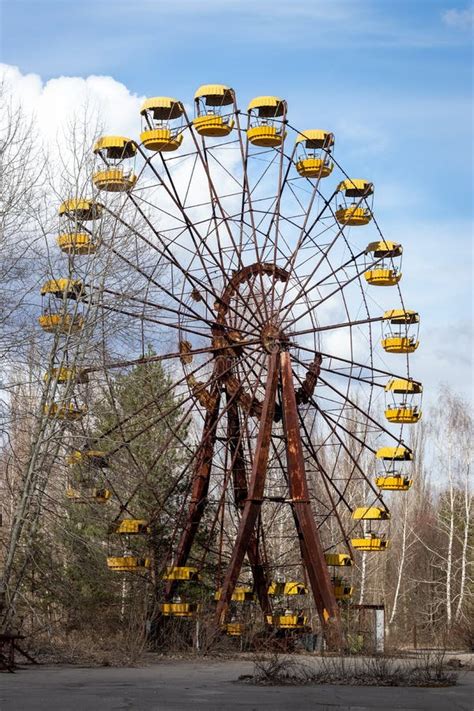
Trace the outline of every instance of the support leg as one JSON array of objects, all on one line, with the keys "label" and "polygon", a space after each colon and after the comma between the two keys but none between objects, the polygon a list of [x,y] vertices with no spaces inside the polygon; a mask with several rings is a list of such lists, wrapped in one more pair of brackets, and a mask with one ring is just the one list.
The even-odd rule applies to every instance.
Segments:
[{"label": "support leg", "polygon": [[280,354],[282,386],[283,418],[287,450],[287,460],[290,494],[303,558],[311,586],[315,602],[328,645],[331,649],[340,649],[344,646],[339,611],[321,543],[311,507],[305,469],[291,363],[289,352],[284,352]]},{"label": "support leg", "polygon": [[223,622],[238,578],[245,555],[249,547],[249,542],[254,532],[263,497],[271,436],[279,369],[278,354],[269,355],[268,360],[269,364],[264,401],[260,421],[252,472],[249,484],[248,495],[242,513],[232,556],[224,581],[216,612],[217,623]]}]

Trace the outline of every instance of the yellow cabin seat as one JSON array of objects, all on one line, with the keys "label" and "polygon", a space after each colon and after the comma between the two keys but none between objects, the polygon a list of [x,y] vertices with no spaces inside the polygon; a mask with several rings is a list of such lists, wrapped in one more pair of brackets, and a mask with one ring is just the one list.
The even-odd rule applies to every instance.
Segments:
[{"label": "yellow cabin seat", "polygon": [[66,491],[66,497],[75,501],[75,502],[82,503],[92,500],[97,503],[104,504],[110,499],[112,493],[108,489],[100,488],[94,488],[87,490],[76,489],[72,487],[68,487]]},{"label": "yellow cabin seat", "polygon": [[333,162],[322,159],[322,158],[309,157],[307,158],[303,158],[298,161],[296,165],[296,169],[300,176],[308,178],[323,178],[327,177],[332,173],[334,166]]},{"label": "yellow cabin seat", "polygon": [[370,210],[366,208],[358,206],[350,206],[346,208],[339,208],[336,212],[336,219],[340,224],[348,226],[362,226],[368,224],[372,218],[372,214]]},{"label": "yellow cabin seat", "polygon": [[263,147],[277,147],[282,144],[286,136],[286,131],[271,125],[258,125],[248,128],[247,133],[249,142],[256,146]]},{"label": "yellow cabin seat", "polygon": [[63,384],[67,382],[72,382],[80,384],[84,384],[88,382],[88,375],[79,369],[63,367],[53,368],[45,373],[43,378],[46,383],[56,379],[58,383]]},{"label": "yellow cabin seat", "polygon": [[146,520],[140,519],[124,519],[124,520],[113,522],[109,528],[109,534],[129,535],[150,534],[150,529]]},{"label": "yellow cabin seat", "polygon": [[228,117],[212,114],[204,114],[193,119],[193,126],[199,135],[207,137],[224,137],[230,134],[234,127],[234,120]]},{"label": "yellow cabin seat", "polygon": [[237,622],[231,622],[224,625],[224,629],[227,635],[231,636],[238,637],[242,636],[244,629],[244,624]]},{"label": "yellow cabin seat", "polygon": [[201,611],[201,606],[197,603],[163,603],[161,606],[161,611],[164,616],[187,617],[193,617],[197,613]]},{"label": "yellow cabin seat", "polygon": [[59,211],[59,216],[66,216],[71,219],[75,219],[81,221],[97,220],[102,215],[102,205],[92,200],[76,198],[64,201],[60,206]]},{"label": "yellow cabin seat", "polygon": [[297,629],[306,627],[308,623],[307,617],[302,614],[294,614],[288,615],[267,615],[266,618],[267,624],[280,629]]},{"label": "yellow cabin seat", "polygon": [[399,283],[402,276],[401,272],[391,268],[375,268],[364,273],[366,281],[371,285],[380,286],[393,286]]},{"label": "yellow cabin seat", "polygon": [[370,536],[369,537],[359,538],[355,538],[351,539],[351,543],[355,550],[370,552],[380,551],[384,551],[388,546],[388,540],[381,538]]},{"label": "yellow cabin seat", "polygon": [[67,464],[71,466],[84,464],[88,466],[100,468],[105,468],[108,466],[107,455],[105,451],[99,450],[94,450],[74,450],[67,456]]},{"label": "yellow cabin seat", "polygon": [[93,176],[93,182],[97,189],[112,192],[125,192],[131,190],[137,182],[137,176],[131,172],[126,172],[120,167],[111,167],[97,171]]},{"label": "yellow cabin seat", "polygon": [[342,601],[345,600],[349,600],[352,596],[353,590],[352,586],[343,583],[343,581],[338,579],[333,583],[333,587],[334,593],[336,600]]},{"label": "yellow cabin seat", "polygon": [[289,581],[285,582],[273,581],[269,586],[268,591],[268,595],[273,596],[282,596],[299,595],[303,595],[307,594],[308,590],[304,583],[293,581]]},{"label": "yellow cabin seat", "polygon": [[77,406],[73,403],[53,403],[44,406],[44,412],[48,417],[70,421],[74,421],[82,419],[87,412],[86,406]]},{"label": "yellow cabin seat", "polygon": [[148,570],[151,566],[151,562],[149,558],[142,558],[134,556],[114,556],[112,557],[107,557],[107,567],[112,570],[118,572]]},{"label": "yellow cabin seat", "polygon": [[387,520],[390,518],[390,514],[387,510],[376,507],[358,507],[353,511],[352,515],[352,519],[357,520]]},{"label": "yellow cabin seat", "polygon": [[59,235],[57,238],[57,243],[61,251],[67,254],[82,255],[86,255],[95,253],[97,249],[97,244],[88,233],[65,233]]},{"label": "yellow cabin seat", "polygon": [[44,283],[40,292],[42,296],[50,294],[58,298],[65,298],[73,300],[77,300],[85,295],[84,284],[79,280],[72,280],[67,278],[51,279]]},{"label": "yellow cabin seat", "polygon": [[183,139],[183,134],[172,130],[168,128],[157,128],[143,131],[140,135],[140,139],[146,149],[155,152],[169,152],[177,150],[181,146]]},{"label": "yellow cabin seat", "polygon": [[377,476],[375,480],[376,485],[382,490],[397,491],[406,491],[410,489],[414,481],[405,476],[397,473],[393,473],[391,474]]},{"label": "yellow cabin seat", "polygon": [[413,455],[410,450],[403,446],[399,446],[395,447],[383,447],[376,451],[376,457],[385,461],[412,461]]},{"label": "yellow cabin seat", "polygon": [[[241,587],[236,587],[232,595],[231,600],[237,602],[242,602],[255,601],[255,595],[251,588]],[[221,599],[221,591],[220,589],[215,592],[214,599],[217,601]]]},{"label": "yellow cabin seat", "polygon": [[352,566],[352,560],[349,554],[334,553],[332,554],[325,554],[325,559],[328,566]]},{"label": "yellow cabin seat", "polygon": [[382,339],[381,344],[384,350],[389,353],[402,354],[412,353],[416,351],[420,342],[413,337],[389,335]]},{"label": "yellow cabin seat", "polygon": [[69,314],[54,313],[52,314],[44,314],[39,317],[38,321],[41,328],[48,333],[52,333],[59,332],[65,334],[72,333],[76,333],[82,329],[84,325],[84,319],[80,316],[73,316]]},{"label": "yellow cabin seat", "polygon": [[168,566],[162,578],[163,580],[168,581],[197,581],[199,578],[199,574],[198,569],[194,567],[182,566]]},{"label": "yellow cabin seat", "polygon": [[422,413],[417,406],[393,406],[385,409],[385,416],[388,421],[395,424],[415,424],[421,419]]}]

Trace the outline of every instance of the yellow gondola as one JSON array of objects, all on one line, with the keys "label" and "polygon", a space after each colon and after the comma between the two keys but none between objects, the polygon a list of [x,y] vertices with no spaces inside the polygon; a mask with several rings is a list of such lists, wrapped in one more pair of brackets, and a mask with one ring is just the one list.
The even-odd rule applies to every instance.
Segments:
[{"label": "yellow gondola", "polygon": [[224,630],[228,636],[238,637],[242,636],[243,632],[245,631],[245,627],[242,623],[238,622],[230,622],[224,625]]},{"label": "yellow gondola", "polygon": [[98,468],[106,468],[108,465],[107,455],[105,451],[99,450],[94,450],[73,450],[67,457],[66,461],[69,466],[82,465],[84,464],[91,467]]},{"label": "yellow gondola", "polygon": [[418,348],[419,342],[416,334],[410,333],[410,326],[415,326],[416,330],[419,323],[419,314],[413,310],[393,309],[385,312],[383,317],[388,323],[388,329],[384,334],[381,342],[382,346],[386,352],[403,354],[412,353]]},{"label": "yellow gondola", "polygon": [[406,491],[410,489],[414,481],[408,477],[393,471],[384,475],[377,476],[375,480],[376,485],[382,490],[397,491]]},{"label": "yellow gondola", "polygon": [[266,618],[267,624],[280,629],[301,629],[307,627],[308,623],[308,620],[306,616],[302,614],[294,613],[295,614],[275,615],[267,615]]},{"label": "yellow gondola", "polygon": [[262,96],[254,98],[249,104],[248,109],[250,126],[247,131],[247,135],[249,142],[256,146],[265,147],[277,147],[282,144],[286,136],[284,125],[287,109],[286,101],[275,96]]},{"label": "yellow gondola", "polygon": [[395,447],[383,447],[376,451],[376,457],[385,461],[412,461],[413,455],[411,451],[407,448],[400,445]]},{"label": "yellow gondola", "polygon": [[[421,418],[422,414],[417,404],[410,402],[406,402],[405,399],[400,404],[394,403],[385,409],[385,416],[389,422],[399,424],[412,424],[418,422]],[[422,391],[422,384],[415,381],[403,379],[392,379],[385,385],[385,391],[403,395],[411,399],[416,395],[421,395]]]},{"label": "yellow gondola", "polygon": [[359,538],[355,538],[351,539],[351,543],[354,548],[355,549],[360,551],[371,552],[383,551],[387,549],[389,543],[390,542],[383,537],[377,536],[375,534],[371,534],[365,537]]},{"label": "yellow gondola", "polygon": [[128,138],[121,136],[103,136],[97,140],[94,146],[93,151],[96,155],[100,155],[107,167],[94,173],[93,178],[94,185],[100,190],[112,192],[123,192],[131,190],[137,181],[137,177],[134,173],[132,169],[124,169],[123,163],[134,158],[137,152],[137,147],[135,142]]},{"label": "yellow gondola", "polygon": [[81,221],[79,222],[95,220],[101,216],[103,208],[101,204],[92,200],[79,198],[75,198],[64,201],[59,208],[59,216],[65,216],[71,219]]},{"label": "yellow gondola", "polygon": [[199,573],[197,568],[188,566],[168,566],[165,572],[161,578],[165,581],[190,581],[190,582],[199,580]]},{"label": "yellow gondola", "polygon": [[[243,587],[236,587],[233,592],[231,600],[235,602],[246,602],[255,601],[255,594],[251,588]],[[218,602],[221,598],[221,588],[215,592],[214,599]]]},{"label": "yellow gondola", "polygon": [[84,405],[78,406],[71,402],[67,403],[52,403],[44,406],[44,414],[52,418],[70,421],[74,421],[82,419],[87,413],[87,407]]},{"label": "yellow gondola", "polygon": [[353,591],[352,586],[348,585],[342,578],[338,577],[333,577],[332,581],[334,593],[336,600],[343,601],[351,599]]},{"label": "yellow gondola", "polygon": [[146,535],[150,533],[150,528],[146,520],[129,518],[114,522],[109,525],[108,534],[128,535]]},{"label": "yellow gondola", "polygon": [[151,565],[150,559],[145,557],[127,556],[109,556],[107,559],[107,567],[116,572],[132,572],[146,570],[150,569]]},{"label": "yellow gondola", "polygon": [[104,488],[92,488],[83,490],[72,487],[68,487],[66,491],[66,497],[73,500],[77,503],[85,503],[92,500],[96,503],[104,504],[111,498],[111,491]]},{"label": "yellow gondola", "polygon": [[336,220],[341,224],[347,226],[362,226],[368,224],[372,218],[372,214],[370,210],[366,208],[354,206],[351,206],[346,208],[341,207],[336,210]]},{"label": "yellow gondola", "polygon": [[235,95],[233,89],[224,85],[204,85],[199,87],[194,96],[196,116],[193,120],[193,126],[199,135],[210,137],[223,137],[229,135],[234,126],[234,120],[228,115],[223,115],[223,108],[234,105]]},{"label": "yellow gondola", "polygon": [[44,283],[40,292],[42,296],[49,295],[47,294],[60,298],[64,298],[74,300],[79,300],[85,296],[85,289],[82,281],[78,280],[72,280],[67,278],[51,279]]},{"label": "yellow gondola", "polygon": [[352,520],[362,520],[366,521],[369,520],[386,520],[390,519],[390,513],[385,509],[378,507],[374,507],[371,506],[367,507],[357,507],[352,513]]},{"label": "yellow gondola", "polygon": [[268,592],[268,596],[281,596],[304,595],[308,594],[308,590],[304,583],[293,581],[282,582],[278,581],[274,581],[269,585]]},{"label": "yellow gondola", "polygon": [[162,603],[161,607],[161,611],[164,616],[186,617],[184,618],[194,617],[197,613],[201,611],[201,606],[197,603],[173,602],[169,603]]},{"label": "yellow gondola", "polygon": [[338,185],[337,192],[343,193],[346,199],[350,198],[358,201],[348,205],[340,205],[336,211],[336,219],[340,224],[348,226],[360,226],[368,224],[372,218],[372,213],[370,209],[360,204],[364,200],[373,194],[373,184],[366,180],[362,179],[349,179],[343,181]]},{"label": "yellow gondola", "polygon": [[84,384],[88,382],[88,375],[82,369],[63,367],[53,368],[45,373],[43,377],[44,382],[48,383],[49,382],[55,380],[60,384],[63,384],[69,382],[79,384]]},{"label": "yellow gondola", "polygon": [[179,121],[185,111],[181,102],[171,97],[154,97],[146,100],[143,104],[140,111],[143,121],[144,129],[140,135],[140,139],[146,149],[151,151],[160,152],[168,152],[177,150],[181,145],[183,138]]},{"label": "yellow gondola", "polygon": [[69,314],[55,313],[44,313],[38,319],[39,325],[45,332],[52,333],[58,332],[63,334],[76,333],[84,327],[84,321],[83,317],[78,315],[74,316]]},{"label": "yellow gondola", "polygon": [[353,562],[350,555],[341,553],[334,553],[330,554],[325,554],[325,559],[328,566],[352,566]]},{"label": "yellow gondola", "polygon": [[334,137],[332,133],[317,129],[310,129],[298,134],[296,141],[296,169],[300,176],[308,178],[324,178],[329,176],[332,172],[334,164],[329,158],[330,152],[334,144]]},{"label": "yellow gondola", "polygon": [[93,240],[92,236],[86,233],[63,233],[57,236],[57,243],[61,251],[67,254],[82,255],[87,255],[95,253],[97,249],[97,243]]},{"label": "yellow gondola", "polygon": [[366,280],[370,285],[379,286],[394,286],[399,283],[402,275],[396,268],[375,268],[363,273]]}]

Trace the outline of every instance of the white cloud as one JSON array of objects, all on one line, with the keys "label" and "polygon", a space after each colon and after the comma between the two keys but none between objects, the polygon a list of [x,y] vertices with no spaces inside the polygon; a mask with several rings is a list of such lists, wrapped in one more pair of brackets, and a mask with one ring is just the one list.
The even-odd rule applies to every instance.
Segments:
[{"label": "white cloud", "polygon": [[474,5],[472,4],[464,9],[449,9],[442,14],[442,22],[449,27],[456,29],[465,30],[471,29],[474,23]]},{"label": "white cloud", "polygon": [[58,141],[62,141],[67,128],[74,120],[84,118],[86,111],[89,117],[99,117],[105,131],[109,133],[116,133],[134,137],[138,134],[140,127],[139,107],[144,98],[131,93],[125,85],[108,76],[68,77],[57,77],[44,83],[38,74],[22,74],[18,68],[10,65],[0,64],[0,79],[20,103],[27,114],[34,116],[41,138],[51,146]]}]

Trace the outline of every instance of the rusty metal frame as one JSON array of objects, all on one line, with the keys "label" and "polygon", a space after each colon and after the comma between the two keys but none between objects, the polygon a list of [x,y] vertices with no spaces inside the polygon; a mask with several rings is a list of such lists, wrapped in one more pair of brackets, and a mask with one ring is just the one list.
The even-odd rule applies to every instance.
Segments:
[{"label": "rusty metal frame", "polygon": [[248,495],[243,507],[231,560],[226,573],[216,611],[216,622],[221,623],[224,619],[239,576],[244,558],[249,549],[251,539],[254,534],[259,512],[262,505],[270,445],[273,420],[278,381],[279,365],[277,352],[268,356],[268,372],[265,390],[265,396],[260,420],[256,448],[250,480],[248,486]]},{"label": "rusty metal frame", "polygon": [[280,353],[281,378],[283,413],[283,423],[286,440],[286,449],[290,497],[299,539],[302,556],[310,583],[323,630],[329,647],[333,649],[343,648],[343,637],[339,611],[319,535],[311,506],[305,468],[291,362],[289,352]]}]

